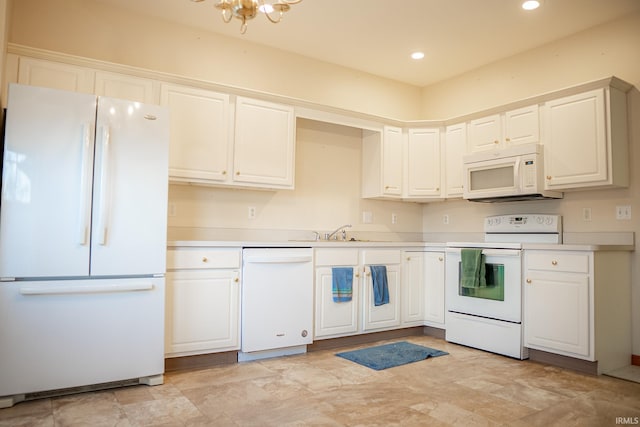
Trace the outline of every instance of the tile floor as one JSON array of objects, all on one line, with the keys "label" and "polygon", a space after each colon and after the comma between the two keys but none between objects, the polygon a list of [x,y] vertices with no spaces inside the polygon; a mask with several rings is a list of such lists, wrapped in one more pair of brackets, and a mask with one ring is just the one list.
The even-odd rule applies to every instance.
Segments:
[{"label": "tile floor", "polygon": [[[308,354],[166,374],[164,386],[138,386],[23,402],[11,408],[0,410],[0,426],[308,426],[598,426],[638,424],[640,415],[640,384],[606,376],[595,377],[527,361],[520,361],[456,345],[429,336],[412,336],[364,345],[317,351]],[[402,340],[446,351],[448,355],[382,371],[375,371],[335,356],[336,352]]]}]

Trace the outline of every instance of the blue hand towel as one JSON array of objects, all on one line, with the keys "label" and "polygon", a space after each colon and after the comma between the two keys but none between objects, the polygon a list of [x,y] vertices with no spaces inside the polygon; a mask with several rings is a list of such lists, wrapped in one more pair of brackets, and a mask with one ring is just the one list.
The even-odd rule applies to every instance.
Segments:
[{"label": "blue hand towel", "polygon": [[352,295],[353,267],[334,267],[332,270],[332,293],[334,302],[348,302],[352,300]]},{"label": "blue hand towel", "polygon": [[389,302],[389,293],[388,286],[387,273],[386,266],[374,266],[373,264],[370,268],[372,276],[372,283],[374,295],[374,305],[378,306],[390,303]]}]

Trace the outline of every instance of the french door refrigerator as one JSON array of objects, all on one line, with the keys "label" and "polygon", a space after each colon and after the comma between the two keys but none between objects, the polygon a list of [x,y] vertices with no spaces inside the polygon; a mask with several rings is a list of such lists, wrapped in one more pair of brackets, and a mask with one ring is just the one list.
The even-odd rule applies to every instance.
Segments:
[{"label": "french door refrigerator", "polygon": [[8,96],[2,168],[2,191],[0,201],[0,406],[10,406],[33,393],[134,380],[148,384],[162,384],[164,368],[164,279],[166,256],[166,216],[168,175],[168,112],[161,107],[79,93],[10,84]]}]

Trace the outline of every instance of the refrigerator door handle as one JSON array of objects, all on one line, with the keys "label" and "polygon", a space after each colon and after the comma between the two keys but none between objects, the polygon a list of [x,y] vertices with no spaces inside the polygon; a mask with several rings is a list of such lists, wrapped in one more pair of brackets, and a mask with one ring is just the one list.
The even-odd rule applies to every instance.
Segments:
[{"label": "refrigerator door handle", "polygon": [[102,148],[101,159],[100,182],[99,218],[98,237],[98,242],[101,246],[106,244],[109,207],[109,171],[110,163],[109,159],[110,149],[110,131],[109,126],[105,125],[102,128]]},{"label": "refrigerator door handle", "polygon": [[82,148],[82,157],[80,181],[79,227],[78,232],[78,243],[83,246],[87,244],[89,232],[90,215],[91,207],[91,196],[90,191],[91,185],[93,160],[91,130],[91,123],[88,122],[83,125]]},{"label": "refrigerator door handle", "polygon": [[154,285],[150,280],[136,283],[132,282],[116,283],[92,284],[90,286],[68,283],[56,284],[46,283],[31,285],[27,285],[20,287],[20,294],[25,296],[34,295],[86,294],[107,293],[138,292],[139,291],[149,291],[154,290]]}]

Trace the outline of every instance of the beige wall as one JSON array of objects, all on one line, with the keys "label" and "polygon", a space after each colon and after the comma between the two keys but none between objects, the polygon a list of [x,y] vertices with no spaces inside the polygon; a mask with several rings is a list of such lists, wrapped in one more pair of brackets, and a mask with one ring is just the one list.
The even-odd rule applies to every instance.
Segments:
[{"label": "beige wall", "polygon": [[445,119],[474,112],[586,82],[614,75],[632,84],[636,87],[640,87],[640,12],[621,19],[574,35],[561,40],[497,62],[434,85],[422,88],[423,96],[422,117],[432,119]]},{"label": "beige wall", "polygon": [[[640,234],[640,171],[637,167],[640,163],[640,89],[640,14],[633,15],[487,66],[435,85],[423,89],[423,115],[433,118],[458,116],[589,81],[614,75],[634,85],[628,97],[630,144],[631,186],[623,189],[565,193],[565,198],[558,201],[542,201],[525,203],[485,204],[457,201],[425,205],[423,229],[426,233],[456,231],[482,232],[482,218],[489,215],[523,212],[562,214],[566,232],[593,232],[634,231],[637,239]],[[633,318],[634,354],[640,354],[640,251],[633,254]],[[632,221],[621,221],[615,219],[615,205],[632,205]],[[582,210],[585,206],[592,209],[592,221],[582,221]],[[444,226],[442,218],[445,214],[449,215],[449,225]]]},{"label": "beige wall", "polygon": [[[298,119],[297,128],[295,191],[262,191],[221,189],[196,186],[174,185],[170,187],[170,202],[175,204],[177,216],[169,218],[169,227],[187,227],[298,230],[309,231],[302,236],[313,237],[311,230],[326,232],[346,223],[354,225],[349,233],[359,238],[367,238],[374,233],[418,233],[422,226],[422,205],[412,203],[366,200],[360,198],[361,168],[361,130],[353,128]],[[373,212],[373,224],[362,224],[362,211]],[[252,220],[248,219],[248,206],[257,207],[257,218]],[[398,224],[391,224],[391,212],[398,216]]]},{"label": "beige wall", "polygon": [[421,95],[418,88],[344,68],[229,37],[225,37],[108,7],[98,1],[76,0],[18,0],[13,7],[10,42],[190,77],[227,85],[302,99],[308,101],[371,114],[403,119],[415,119],[420,107]]}]

